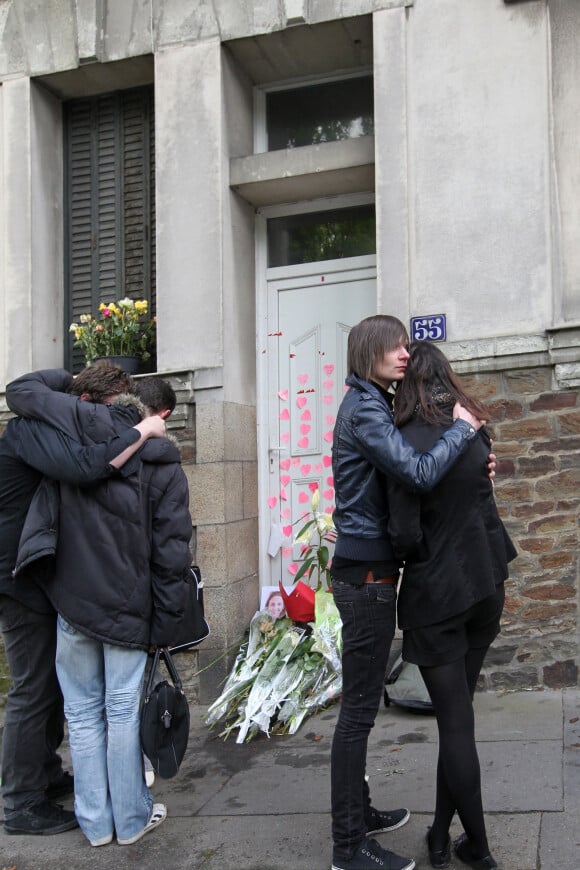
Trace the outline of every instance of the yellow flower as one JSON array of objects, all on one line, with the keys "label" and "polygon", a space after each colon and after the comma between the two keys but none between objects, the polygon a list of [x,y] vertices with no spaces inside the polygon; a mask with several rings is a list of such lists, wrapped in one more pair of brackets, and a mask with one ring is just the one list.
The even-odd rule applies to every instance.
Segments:
[{"label": "yellow flower", "polygon": [[135,308],[139,314],[143,314],[147,313],[148,307],[148,302],[145,300],[135,300]]}]

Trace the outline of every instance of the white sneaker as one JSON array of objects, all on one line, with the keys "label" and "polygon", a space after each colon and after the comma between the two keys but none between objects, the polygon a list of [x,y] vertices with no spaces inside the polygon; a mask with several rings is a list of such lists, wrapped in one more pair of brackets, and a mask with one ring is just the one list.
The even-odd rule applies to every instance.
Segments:
[{"label": "white sneaker", "polygon": [[144,776],[145,782],[148,788],[152,787],[155,781],[155,772],[152,764],[148,757],[143,753]]},{"label": "white sneaker", "polygon": [[113,834],[111,834],[97,840],[89,840],[91,847],[98,847],[110,844],[113,839]]},{"label": "white sneaker", "polygon": [[148,822],[143,829],[132,837],[123,839],[117,838],[118,845],[130,845],[141,839],[144,835],[160,825],[167,818],[167,809],[165,805],[160,803],[155,803],[152,809],[152,813]]}]

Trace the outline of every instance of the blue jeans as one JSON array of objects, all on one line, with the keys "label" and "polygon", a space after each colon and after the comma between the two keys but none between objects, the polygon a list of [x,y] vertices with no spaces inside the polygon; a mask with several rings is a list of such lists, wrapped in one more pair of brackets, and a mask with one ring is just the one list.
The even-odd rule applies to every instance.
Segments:
[{"label": "blue jeans", "polygon": [[368,737],[373,726],[383,693],[385,673],[396,622],[396,588],[394,584],[365,584],[359,587],[333,579],[333,594],[342,622],[342,654],[343,688],[341,707],[334,735],[331,757],[331,788],[333,851],[333,859],[349,859],[366,835],[365,811],[370,807],[369,791],[365,779]]},{"label": "blue jeans", "polygon": [[57,629],[57,671],[64,698],[65,714],[68,722],[71,753],[75,779],[75,812],[81,828],[88,839],[94,842],[115,833],[119,839],[130,838],[144,828],[150,817],[153,803],[151,795],[144,782],[139,729],[139,704],[147,655],[144,651],[106,644],[86,636],[72,627],[59,614]]},{"label": "blue jeans", "polygon": [[5,595],[0,595],[0,627],[3,634],[5,651],[12,683],[8,694],[3,733],[1,774],[5,813],[7,819],[24,809],[44,801],[46,788],[62,776],[62,765],[58,750],[64,735],[64,717],[62,696],[55,669],[56,633],[56,613],[36,613],[20,602]]}]

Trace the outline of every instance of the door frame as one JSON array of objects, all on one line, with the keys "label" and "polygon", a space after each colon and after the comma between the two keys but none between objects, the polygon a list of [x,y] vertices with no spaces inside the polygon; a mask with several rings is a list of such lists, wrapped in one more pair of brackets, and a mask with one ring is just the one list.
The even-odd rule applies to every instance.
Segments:
[{"label": "door frame", "polygon": [[[258,506],[258,564],[260,588],[269,582],[269,557],[267,551],[270,532],[270,513],[265,508],[269,493],[269,413],[268,400],[269,364],[267,350],[268,313],[268,281],[299,275],[314,275],[329,271],[329,263],[334,265],[332,272],[336,270],[336,263],[342,262],[345,269],[352,268],[355,263],[376,264],[377,260],[376,254],[339,261],[318,261],[308,264],[267,268],[267,220],[271,218],[371,204],[375,202],[374,192],[335,196],[295,203],[264,207],[257,210],[255,221],[256,303],[256,387],[257,464],[258,470],[257,490]],[[376,305],[378,304],[378,281]]]}]

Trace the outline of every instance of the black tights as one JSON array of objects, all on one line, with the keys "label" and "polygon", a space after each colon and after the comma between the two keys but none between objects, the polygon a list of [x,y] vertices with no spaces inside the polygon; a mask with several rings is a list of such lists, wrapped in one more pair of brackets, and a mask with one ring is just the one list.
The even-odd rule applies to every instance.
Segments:
[{"label": "black tights", "polygon": [[437,790],[435,814],[430,834],[430,847],[434,850],[443,849],[447,841],[450,824],[456,810],[469,840],[474,857],[485,857],[489,852],[482,805],[480,767],[475,740],[474,725],[473,696],[478,678],[488,647],[481,649],[472,649],[462,658],[449,664],[432,667],[420,667],[421,672],[435,709],[439,734],[439,751],[437,771]]}]

